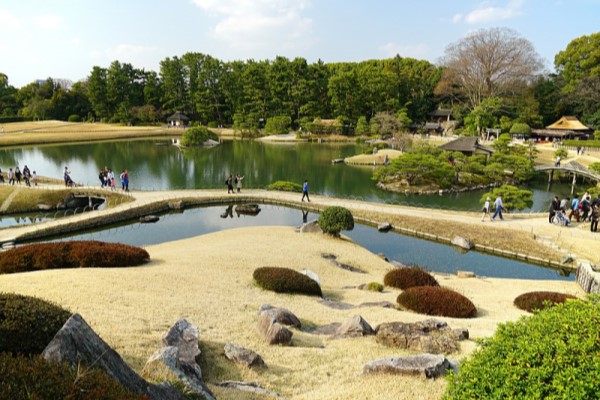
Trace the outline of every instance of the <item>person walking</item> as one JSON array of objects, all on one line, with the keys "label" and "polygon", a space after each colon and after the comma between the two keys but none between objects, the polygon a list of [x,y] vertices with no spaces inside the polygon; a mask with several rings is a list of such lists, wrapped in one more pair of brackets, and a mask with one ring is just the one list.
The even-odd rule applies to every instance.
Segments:
[{"label": "person walking", "polygon": [[21,171],[17,165],[14,172],[15,178],[16,180],[19,185],[21,184],[21,178],[22,174]]},{"label": "person walking", "polygon": [[579,200],[579,196],[576,195],[571,202],[571,209],[568,217],[570,221],[571,221],[573,217],[575,217],[577,222],[580,222],[579,206],[580,202]]},{"label": "person walking", "polygon": [[235,193],[233,187],[233,177],[231,173],[226,180],[225,182],[227,186],[228,190],[227,194],[233,193],[231,194]]},{"label": "person walking", "polygon": [[240,176],[239,172],[236,176],[235,181],[237,188],[237,192],[240,193],[241,191],[242,185],[242,181],[244,178],[244,176]]},{"label": "person walking", "polygon": [[491,221],[495,221],[496,216],[499,216],[500,220],[503,220],[503,216],[502,211],[505,210],[501,196],[502,195],[498,195],[494,202],[495,211],[492,217]]},{"label": "person walking", "polygon": [[29,187],[31,186],[30,182],[31,176],[31,172],[27,165],[25,165],[23,171],[23,175],[25,182],[26,186]]},{"label": "person walking", "polygon": [[308,191],[309,191],[309,187],[308,180],[305,180],[303,186],[302,190],[303,194],[301,201],[304,202],[304,198],[306,197],[307,201],[310,202]]},{"label": "person walking", "polygon": [[592,206],[591,217],[590,216],[591,224],[590,226],[591,232],[597,232],[598,224],[598,223],[600,219],[600,204],[596,204]]},{"label": "person walking", "polygon": [[492,220],[490,210],[490,204],[491,198],[489,197],[487,197],[484,204],[483,208],[483,212],[481,220],[483,222],[485,218],[486,214],[490,219],[491,222]]},{"label": "person walking", "polygon": [[34,184],[34,186],[38,186],[38,177],[36,172],[35,169],[32,173],[32,178],[31,178]]},{"label": "person walking", "polygon": [[15,181],[15,179],[14,172],[12,168],[9,168],[9,170],[7,174],[8,179],[8,183],[14,185]]},{"label": "person walking", "polygon": [[558,196],[554,196],[554,197],[551,202],[549,209],[549,215],[548,222],[551,223],[553,222],[553,219],[556,214],[557,211],[560,210],[560,201]]}]

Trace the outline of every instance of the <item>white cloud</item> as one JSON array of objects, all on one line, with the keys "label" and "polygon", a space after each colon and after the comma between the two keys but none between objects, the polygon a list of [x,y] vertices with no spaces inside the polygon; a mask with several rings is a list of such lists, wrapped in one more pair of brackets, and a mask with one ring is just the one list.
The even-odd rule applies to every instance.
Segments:
[{"label": "white cloud", "polygon": [[458,13],[460,14],[455,14],[452,19],[453,23],[457,23],[461,22],[462,18],[463,18],[462,14]]},{"label": "white cloud", "polygon": [[11,12],[4,10],[0,9],[0,25],[3,31],[10,30],[18,30],[21,26],[21,22]]},{"label": "white cloud", "polygon": [[43,29],[50,29],[54,30],[62,27],[64,21],[62,17],[54,14],[47,14],[43,15],[34,16],[33,19],[34,23],[39,27]]},{"label": "white cloud", "polygon": [[409,57],[419,59],[423,59],[427,58],[429,52],[429,48],[426,44],[402,45],[397,44],[393,42],[389,42],[379,47],[380,52],[386,57],[391,58],[397,55],[404,57]]},{"label": "white cloud", "polygon": [[313,41],[311,34],[312,20],[303,15],[303,11],[310,5],[310,0],[194,0],[192,2],[218,20],[211,30],[214,38],[230,48],[250,52],[270,50],[268,51],[305,47]]},{"label": "white cloud", "polygon": [[492,3],[486,2],[481,4],[474,10],[469,13],[464,17],[464,21],[470,24],[487,23],[511,19],[516,17],[522,15],[522,7],[525,0],[511,0],[503,7],[496,6]]}]

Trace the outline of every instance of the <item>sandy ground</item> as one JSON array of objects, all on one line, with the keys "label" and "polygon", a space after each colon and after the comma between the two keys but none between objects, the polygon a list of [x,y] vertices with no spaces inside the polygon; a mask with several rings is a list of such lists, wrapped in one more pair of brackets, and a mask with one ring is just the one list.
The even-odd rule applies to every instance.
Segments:
[{"label": "sandy ground", "polygon": [[[413,353],[377,345],[372,337],[336,340],[295,330],[292,347],[269,346],[259,337],[256,327],[258,307],[265,303],[287,308],[296,314],[305,326],[318,326],[343,321],[357,314],[374,326],[383,322],[424,320],[428,316],[381,307],[363,307],[346,310],[335,310],[322,304],[320,299],[306,296],[277,294],[262,290],[253,283],[252,274],[257,267],[278,266],[297,270],[310,269],[319,275],[324,295],[333,300],[356,305],[366,302],[395,301],[399,291],[388,287],[383,293],[358,290],[358,284],[383,281],[383,276],[392,266],[379,257],[346,239],[336,239],[320,234],[301,234],[289,227],[261,227],[230,230],[148,247],[152,262],[136,268],[58,270],[0,276],[0,290],[37,296],[57,303],[81,315],[131,365],[140,372],[145,361],[160,345],[161,336],[181,316],[200,327],[204,377],[220,399],[246,399],[263,397],[243,397],[239,393],[216,387],[215,383],[226,380],[253,381],[290,399],[340,399],[344,398],[379,399],[439,399],[446,385],[444,380],[427,381],[422,378],[361,375],[364,364],[371,360]],[[492,335],[499,323],[516,320],[526,314],[512,305],[514,298],[522,293],[535,290],[547,290],[584,296],[575,282],[537,281],[485,278],[464,278],[435,274],[440,284],[458,291],[472,300],[478,309],[478,317],[471,319],[441,318],[454,328],[468,328],[472,340],[462,342],[460,353],[448,356],[457,360],[470,353],[476,346],[474,340]],[[260,353],[269,367],[265,370],[255,371],[232,364],[223,357],[223,345],[231,341]],[[365,270],[365,274],[342,270],[320,256],[324,253],[335,254],[340,261]]]}]

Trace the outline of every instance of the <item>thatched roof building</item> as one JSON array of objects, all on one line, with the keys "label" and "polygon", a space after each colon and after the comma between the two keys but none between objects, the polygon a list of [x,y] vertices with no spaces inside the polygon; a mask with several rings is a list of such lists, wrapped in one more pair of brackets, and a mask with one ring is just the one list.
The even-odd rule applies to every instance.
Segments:
[{"label": "thatched roof building", "polygon": [[535,137],[543,139],[567,139],[587,137],[592,131],[591,129],[582,123],[574,116],[562,116],[559,120],[543,129],[533,129],[532,133]]}]

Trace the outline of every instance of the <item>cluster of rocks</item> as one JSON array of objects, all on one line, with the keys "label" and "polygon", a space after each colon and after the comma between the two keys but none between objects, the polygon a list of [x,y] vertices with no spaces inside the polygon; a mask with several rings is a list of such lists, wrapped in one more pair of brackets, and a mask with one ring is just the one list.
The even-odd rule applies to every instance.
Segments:
[{"label": "cluster of rocks", "polygon": [[[458,351],[458,342],[469,338],[469,332],[465,329],[451,329],[446,322],[435,319],[430,319],[413,323],[398,322],[382,323],[374,328],[358,314],[341,323],[335,323],[305,330],[310,333],[329,336],[333,339],[339,339],[353,337],[374,336],[377,343],[393,348],[411,350],[423,353],[418,355],[403,357],[391,357],[372,361],[363,366],[363,373],[378,373],[382,372],[407,375],[422,375],[428,378],[434,378],[444,374],[450,369],[456,370],[457,365],[442,355]],[[258,321],[258,330],[264,340],[271,345],[291,345],[293,334],[292,328],[301,329],[302,325],[298,317],[286,309],[265,304],[260,307]]]}]

